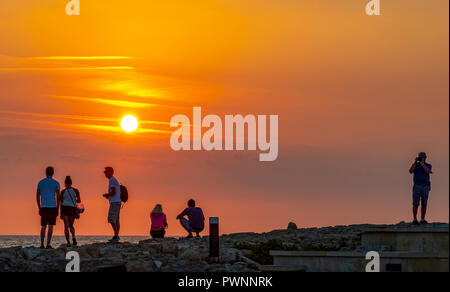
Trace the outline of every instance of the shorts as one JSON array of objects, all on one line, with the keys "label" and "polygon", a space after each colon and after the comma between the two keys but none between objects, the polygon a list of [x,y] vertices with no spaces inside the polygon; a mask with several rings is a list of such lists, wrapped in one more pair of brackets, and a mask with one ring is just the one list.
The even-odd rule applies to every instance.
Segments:
[{"label": "shorts", "polygon": [[58,213],[58,209],[56,208],[41,208],[39,214],[40,212],[41,220],[41,226],[43,226],[52,225],[52,226],[56,225],[56,220]]},{"label": "shorts", "polygon": [[181,218],[180,221],[181,225],[189,232],[194,232],[198,233],[203,231],[204,228],[196,228],[192,227],[190,221],[184,218]]},{"label": "shorts", "polygon": [[108,214],[108,223],[118,223],[120,218],[121,203],[119,202],[112,202],[114,203],[110,203],[110,206]]},{"label": "shorts", "polygon": [[428,199],[430,190],[431,189],[429,185],[422,185],[414,184],[413,189],[413,205],[416,206],[420,205],[421,202],[422,206],[427,206]]},{"label": "shorts", "polygon": [[164,238],[165,234],[165,230],[163,229],[159,230],[151,230],[150,233],[152,237],[153,238]]},{"label": "shorts", "polygon": [[67,216],[71,218],[76,218],[77,216],[77,209],[76,207],[68,206],[61,206],[61,216]]}]

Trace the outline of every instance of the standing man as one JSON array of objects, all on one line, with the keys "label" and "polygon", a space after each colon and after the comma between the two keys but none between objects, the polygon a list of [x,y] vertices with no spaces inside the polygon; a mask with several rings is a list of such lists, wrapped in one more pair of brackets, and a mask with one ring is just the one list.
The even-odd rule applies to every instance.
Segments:
[{"label": "standing man", "polygon": [[114,235],[110,242],[118,242],[120,239],[119,235],[120,225],[119,217],[121,208],[121,195],[120,184],[114,176],[114,169],[111,167],[106,167],[104,172],[105,176],[109,181],[108,192],[102,196],[109,200],[110,208],[109,206],[108,221],[112,226],[114,233]]},{"label": "standing man", "polygon": [[47,246],[45,247],[48,249],[52,249],[51,242],[53,231],[53,227],[56,223],[56,219],[58,215],[58,211],[60,200],[60,185],[57,181],[53,179],[54,171],[53,167],[47,167],[46,172],[46,178],[42,180],[38,183],[37,190],[37,194],[36,198],[39,211],[39,215],[41,216],[41,231],[40,235],[41,239],[41,244],[40,248],[44,250],[44,242],[46,229],[48,224]]},{"label": "standing man", "polygon": [[427,163],[426,162],[427,156],[425,152],[420,152],[412,165],[409,170],[410,174],[414,174],[413,179],[414,183],[413,188],[413,218],[414,216],[413,225],[419,225],[417,217],[418,208],[421,202],[421,219],[420,224],[427,224],[425,217],[427,209],[427,205],[429,193],[431,189],[430,179],[430,175],[432,172],[432,165]]}]

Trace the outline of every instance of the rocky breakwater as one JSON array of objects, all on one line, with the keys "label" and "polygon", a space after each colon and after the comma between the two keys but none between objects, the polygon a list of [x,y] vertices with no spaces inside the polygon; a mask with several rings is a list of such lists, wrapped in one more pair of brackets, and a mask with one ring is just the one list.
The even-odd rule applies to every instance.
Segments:
[{"label": "rocky breakwater", "polygon": [[[65,255],[70,251],[77,251],[80,257],[80,271],[85,272],[111,271],[146,272],[254,272],[259,271],[259,265],[269,265],[273,262],[269,254],[269,250],[342,251],[358,250],[361,246],[361,235],[364,230],[375,228],[415,228],[404,222],[394,225],[357,225],[299,229],[293,224],[289,224],[288,229],[271,231],[266,233],[240,233],[220,236],[220,256],[218,260],[209,258],[209,237],[186,239],[169,238],[143,240],[137,244],[125,243],[95,243],[78,247],[72,247],[68,248],[63,245],[53,250],[41,250],[35,247],[16,247],[0,249],[0,272],[63,272],[68,262]],[[448,228],[448,224],[436,223],[430,226],[443,226]]]},{"label": "rocky breakwater", "polygon": [[161,240],[147,239],[136,244],[126,243],[96,243],[78,247],[72,247],[68,248],[63,245],[56,249],[50,250],[42,250],[36,247],[15,247],[0,249],[0,272],[63,272],[68,262],[65,255],[70,251],[77,251],[80,257],[80,272],[115,271],[142,272],[245,272],[258,271],[258,264],[247,258],[236,248],[221,246],[220,260],[214,259],[209,259],[209,237],[203,238],[184,239],[168,238]]}]

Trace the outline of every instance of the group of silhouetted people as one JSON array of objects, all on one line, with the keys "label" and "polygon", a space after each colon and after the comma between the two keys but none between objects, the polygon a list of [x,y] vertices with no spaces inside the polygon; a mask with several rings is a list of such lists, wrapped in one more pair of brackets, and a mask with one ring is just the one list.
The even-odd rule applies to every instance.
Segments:
[{"label": "group of silhouetted people", "polygon": [[[68,246],[77,244],[75,233],[74,222],[83,210],[80,193],[77,189],[72,186],[72,180],[70,176],[65,177],[65,189],[60,192],[60,184],[53,178],[54,170],[51,166],[46,169],[46,178],[39,182],[37,188],[37,203],[41,220],[41,248],[51,249],[51,240],[53,232],[53,228],[60,210],[61,218],[64,222],[64,232]],[[412,195],[413,207],[413,224],[428,224],[425,219],[429,193],[431,189],[430,176],[432,172],[432,165],[426,162],[427,156],[425,152],[420,152],[409,169],[409,173],[414,174],[414,182]],[[104,174],[109,181],[108,192],[102,196],[109,200],[108,224],[109,222],[114,230],[114,235],[110,242],[115,242],[119,241],[121,203],[124,201],[121,195],[122,187],[114,176],[114,169],[111,167],[105,167]],[[196,206],[195,200],[188,200],[188,207],[175,218],[180,221],[183,227],[188,233],[188,238],[193,237],[194,232],[198,238],[204,229],[204,224],[205,218],[202,209]],[[164,238],[165,231],[168,227],[167,219],[161,204],[157,204],[152,211],[150,215],[151,223],[151,228],[150,233],[153,238]],[[419,205],[421,205],[421,219],[419,223],[417,216]],[[44,247],[45,234],[48,225],[48,230],[47,245]],[[72,243],[70,240],[70,233],[72,236]]]},{"label": "group of silhouetted people", "polygon": [[[38,183],[36,199],[41,219],[41,248],[52,249],[51,242],[53,231],[53,227],[59,214],[64,223],[64,230],[67,246],[77,245],[74,223],[80,216],[80,214],[84,211],[84,207],[81,203],[80,191],[72,186],[72,180],[70,176],[65,177],[65,189],[61,191],[59,182],[53,179],[54,171],[54,167],[47,167],[46,172],[46,177]],[[114,176],[114,169],[111,167],[105,167],[104,174],[109,181],[108,188],[108,192],[102,195],[109,201],[108,222],[112,227],[114,235],[109,241],[114,243],[120,240],[119,234],[120,228],[120,213],[122,206],[123,199],[121,192],[126,191]],[[195,200],[188,200],[188,207],[181,213],[177,217],[183,227],[188,233],[188,238],[192,238],[194,232],[198,238],[204,229],[204,224],[205,218],[202,209],[196,206]],[[150,235],[154,238],[164,238],[166,229],[168,228],[167,218],[163,211],[161,204],[157,204],[150,214],[151,224]],[[48,225],[47,242],[44,247],[45,236]],[[70,241],[70,233],[72,236],[72,241]]]}]

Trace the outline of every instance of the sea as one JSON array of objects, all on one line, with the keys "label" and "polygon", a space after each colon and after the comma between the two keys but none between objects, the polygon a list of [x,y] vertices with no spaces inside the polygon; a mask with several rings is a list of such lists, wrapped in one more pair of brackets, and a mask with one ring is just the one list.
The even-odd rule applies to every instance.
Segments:
[{"label": "sea", "polygon": [[[22,247],[32,247],[30,246],[39,247],[40,245],[40,235],[18,235],[11,236],[7,235],[0,235],[0,248],[5,248],[21,246]],[[113,236],[77,236],[78,245],[84,245],[88,244],[97,243],[107,242]],[[142,240],[149,239],[151,238],[148,236],[121,236],[121,242],[137,243]],[[55,248],[59,247],[61,245],[66,244],[66,240],[64,236],[60,236],[56,235],[52,239],[51,245]]]}]

